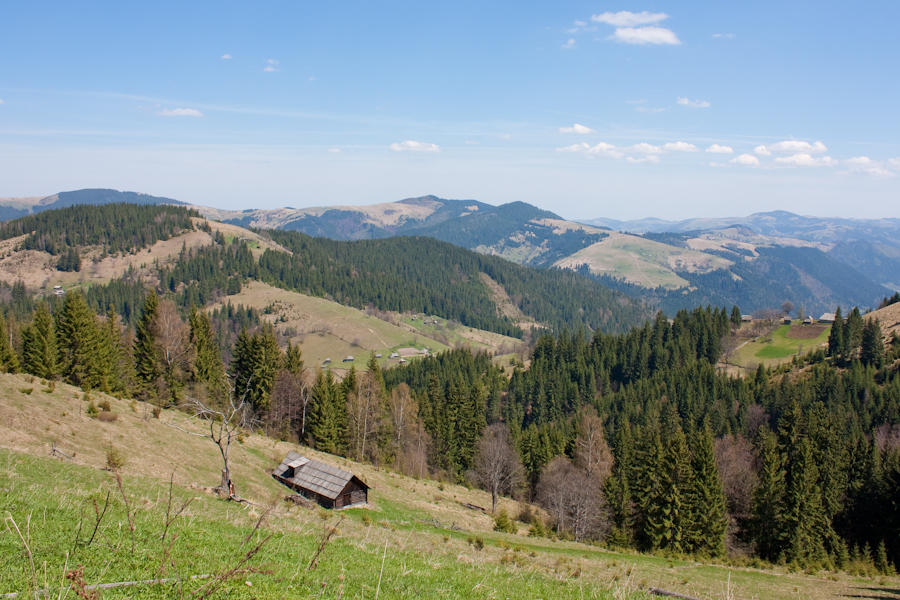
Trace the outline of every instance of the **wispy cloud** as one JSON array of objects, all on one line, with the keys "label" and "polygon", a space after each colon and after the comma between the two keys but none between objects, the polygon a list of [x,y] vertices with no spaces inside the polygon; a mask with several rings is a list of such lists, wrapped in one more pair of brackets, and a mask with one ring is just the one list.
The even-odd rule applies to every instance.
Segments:
[{"label": "wispy cloud", "polygon": [[561,133],[588,134],[593,133],[596,131],[588,127],[579,123],[575,123],[570,127],[563,127],[559,128],[559,132]]},{"label": "wispy cloud", "polygon": [[570,153],[582,153],[587,155],[604,156],[617,159],[623,157],[624,153],[611,144],[604,142],[600,142],[592,146],[585,142],[575,144],[555,149],[557,152]]},{"label": "wispy cloud", "polygon": [[328,151],[330,153],[340,153],[342,149],[334,147],[333,148],[329,148]]},{"label": "wispy cloud", "polygon": [[641,45],[679,45],[681,42],[673,31],[665,28],[653,26],[646,27],[625,27],[617,28],[610,39],[623,43]]},{"label": "wispy cloud", "polygon": [[652,164],[656,164],[660,162],[659,156],[655,155],[644,155],[646,156],[638,157],[630,156],[626,157],[627,162],[635,164],[647,163]]},{"label": "wispy cloud", "polygon": [[829,156],[815,157],[808,153],[798,153],[788,156],[776,157],[775,162],[782,165],[796,167],[812,167],[835,166],[838,162]]},{"label": "wispy cloud", "polygon": [[[843,161],[843,164],[848,167],[851,172],[861,173],[881,177],[892,177],[896,174],[890,170],[880,161],[874,160],[867,156],[857,156]],[[895,168],[900,168],[900,159],[888,159],[887,164]]]},{"label": "wispy cloud", "polygon": [[648,142],[641,142],[630,147],[631,151],[636,153],[648,155],[653,155],[662,153],[663,149],[659,146],[647,143]]},{"label": "wispy cloud", "polygon": [[706,148],[705,152],[709,153],[718,154],[732,154],[734,151],[732,147],[726,145],[722,145],[715,143]]},{"label": "wispy cloud", "polygon": [[0,105],[4,104],[4,101],[1,97],[0,100]]},{"label": "wispy cloud", "polygon": [[576,41],[574,38],[569,38],[566,42],[561,45],[561,48],[566,49],[572,49],[575,47]]},{"label": "wispy cloud", "polygon": [[731,39],[735,38],[735,34],[733,33],[713,33],[712,36],[715,39]]},{"label": "wispy cloud", "polygon": [[668,109],[660,107],[637,106],[634,109],[638,112],[650,114],[655,114],[664,112]]},{"label": "wispy cloud", "polygon": [[265,62],[267,63],[263,70],[265,72],[276,72],[279,70],[279,66],[280,62],[276,59],[270,58]]},{"label": "wispy cloud", "polygon": [[591,21],[598,23],[603,23],[618,27],[631,27],[658,23],[667,19],[668,15],[664,13],[652,13],[648,11],[642,11],[638,13],[627,11],[621,11],[617,12],[607,12],[596,14],[591,16]]},{"label": "wispy cloud", "polygon": [[900,157],[895,157],[897,158],[892,158],[887,160],[887,163],[891,168],[900,169]]},{"label": "wispy cloud", "polygon": [[692,99],[685,97],[678,97],[676,101],[677,104],[683,106],[691,108],[708,108],[712,105],[709,101],[696,99]]},{"label": "wispy cloud", "polygon": [[785,140],[773,144],[757,146],[754,150],[757,154],[767,156],[773,153],[790,154],[804,153],[811,154],[825,153],[828,149],[826,145],[820,141],[816,141],[812,143],[800,140]]},{"label": "wispy cloud", "polygon": [[223,60],[230,60],[233,58],[231,54],[227,53],[226,53],[219,57]]},{"label": "wispy cloud", "polygon": [[202,112],[196,109],[190,108],[176,108],[172,109],[164,109],[158,112],[159,116],[174,117],[202,117],[204,116]]},{"label": "wispy cloud", "polygon": [[687,152],[691,153],[699,151],[699,148],[693,144],[688,143],[683,141],[677,141],[675,142],[669,142],[663,145],[663,149],[667,151],[680,152]]},{"label": "wispy cloud", "polygon": [[440,147],[436,144],[411,140],[404,140],[406,141],[392,143],[389,148],[395,152],[407,152],[430,153],[435,153],[440,152]]},{"label": "wispy cloud", "polygon": [[759,159],[755,156],[751,154],[744,153],[737,156],[729,161],[731,163],[743,166],[748,166],[755,167],[760,165]]}]

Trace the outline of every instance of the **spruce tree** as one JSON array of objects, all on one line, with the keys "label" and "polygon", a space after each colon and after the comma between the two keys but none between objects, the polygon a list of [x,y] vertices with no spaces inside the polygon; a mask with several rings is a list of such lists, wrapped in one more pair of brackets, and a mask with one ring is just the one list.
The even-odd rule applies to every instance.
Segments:
[{"label": "spruce tree", "polygon": [[23,369],[27,372],[46,379],[56,379],[59,375],[56,336],[53,319],[46,304],[41,303],[36,308],[32,323],[22,331],[23,345]]},{"label": "spruce tree", "polygon": [[776,436],[767,430],[761,430],[758,445],[761,465],[757,486],[753,493],[751,534],[758,554],[768,560],[777,560],[784,546],[784,538],[783,527],[785,507],[785,480],[784,461],[779,451]]},{"label": "spruce tree", "polygon": [[95,314],[88,306],[80,291],[69,291],[65,297],[62,308],[57,314],[56,331],[60,371],[65,380],[74,385],[86,387],[97,387],[101,383],[100,350],[100,335]]},{"label": "spruce tree", "polygon": [[219,401],[223,400],[227,394],[227,384],[225,378],[225,370],[208,315],[192,307],[189,317],[189,340],[193,347],[195,359],[193,364],[192,377],[194,382],[202,384],[213,399]]},{"label": "spruce tree", "polygon": [[19,360],[11,342],[10,330],[6,319],[0,313],[0,372],[15,373],[19,371]]},{"label": "spruce tree", "polygon": [[146,296],[141,317],[135,329],[134,358],[135,374],[140,394],[146,400],[157,399],[159,382],[163,374],[163,366],[153,334],[153,325],[157,312],[159,301],[157,294],[151,290]]},{"label": "spruce tree", "polygon": [[864,365],[879,368],[883,365],[884,347],[881,330],[878,320],[871,318],[866,321],[862,331],[861,339],[860,360]]},{"label": "spruce tree", "polygon": [[836,358],[840,356],[844,347],[844,321],[842,317],[841,308],[838,306],[835,313],[835,317],[829,333],[828,342],[828,355]]},{"label": "spruce tree", "polygon": [[714,438],[708,427],[692,435],[692,468],[693,474],[688,483],[686,497],[688,508],[688,522],[685,544],[687,550],[711,556],[722,556],[725,550],[724,541],[727,525],[727,518],[725,497],[715,460]]}]

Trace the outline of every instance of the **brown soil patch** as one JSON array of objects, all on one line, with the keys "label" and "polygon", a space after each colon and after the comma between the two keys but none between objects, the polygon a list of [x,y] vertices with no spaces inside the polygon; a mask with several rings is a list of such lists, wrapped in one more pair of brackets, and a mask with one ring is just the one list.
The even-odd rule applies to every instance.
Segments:
[{"label": "brown soil patch", "polygon": [[815,324],[809,325],[792,325],[786,335],[787,338],[796,339],[814,339],[820,336],[828,327],[827,325]]}]

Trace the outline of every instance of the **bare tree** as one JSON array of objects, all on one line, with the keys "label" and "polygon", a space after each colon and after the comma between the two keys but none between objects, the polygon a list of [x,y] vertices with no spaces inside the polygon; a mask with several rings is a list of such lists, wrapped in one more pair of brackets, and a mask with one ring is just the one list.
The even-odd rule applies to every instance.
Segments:
[{"label": "bare tree", "polygon": [[156,314],[151,325],[151,330],[163,368],[163,382],[166,388],[165,392],[173,402],[177,401],[179,385],[186,379],[186,374],[190,369],[193,347],[190,341],[190,330],[181,318],[174,303],[168,299],[164,299],[159,302]]},{"label": "bare tree", "polygon": [[571,532],[575,540],[579,541],[600,532],[606,521],[603,514],[605,506],[603,499],[601,478],[594,476],[585,469],[576,466],[564,456],[558,456],[545,466],[540,478],[537,489],[538,501],[554,518],[557,534],[567,531]]},{"label": "bare tree", "polygon": [[381,414],[382,400],[380,386],[374,375],[370,371],[359,376],[356,390],[350,392],[347,398],[350,435],[351,436],[350,445],[353,456],[356,460],[372,459],[376,458],[370,443],[377,432]]},{"label": "bare tree", "polygon": [[391,443],[396,467],[404,474],[417,477],[423,477],[427,475],[427,452],[429,437],[418,415],[418,405],[411,395],[410,389],[405,383],[401,384],[392,390],[388,403],[388,408],[393,436]]},{"label": "bare tree", "polygon": [[209,439],[216,445],[223,461],[220,484],[216,489],[220,496],[232,500],[239,500],[231,476],[230,449],[232,442],[244,428],[251,426],[251,408],[247,400],[247,389],[238,399],[234,391],[234,387],[232,382],[227,400],[222,408],[210,407],[200,399],[192,398],[187,403],[187,407],[198,419],[208,422],[208,432],[202,433],[187,432],[192,434]]},{"label": "bare tree", "polygon": [[482,486],[491,492],[492,502],[491,512],[494,513],[499,495],[503,493],[510,493],[521,483],[523,470],[518,454],[511,444],[507,427],[501,423],[495,423],[487,428],[477,445],[477,453],[474,464],[473,473],[474,479]]},{"label": "bare tree", "polygon": [[302,442],[305,436],[306,414],[310,398],[308,382],[302,373],[296,374],[286,370],[280,370],[276,376],[270,397],[270,405],[266,417],[266,427],[267,433],[274,433],[284,436],[289,432]]},{"label": "bare tree", "polygon": [[577,418],[578,425],[577,430],[575,458],[577,465],[587,471],[591,476],[596,477],[601,485],[611,473],[613,462],[612,453],[605,439],[603,423],[593,406],[588,405],[579,410]]}]

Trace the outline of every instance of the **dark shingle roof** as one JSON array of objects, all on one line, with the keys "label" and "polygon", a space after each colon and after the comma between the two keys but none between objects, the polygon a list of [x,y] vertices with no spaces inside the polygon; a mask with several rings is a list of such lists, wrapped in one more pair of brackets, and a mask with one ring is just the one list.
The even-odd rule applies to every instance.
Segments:
[{"label": "dark shingle roof", "polygon": [[345,471],[337,467],[304,457],[296,452],[291,451],[274,471],[273,475],[292,484],[311,491],[330,499],[335,499],[354,476],[351,472]]}]

